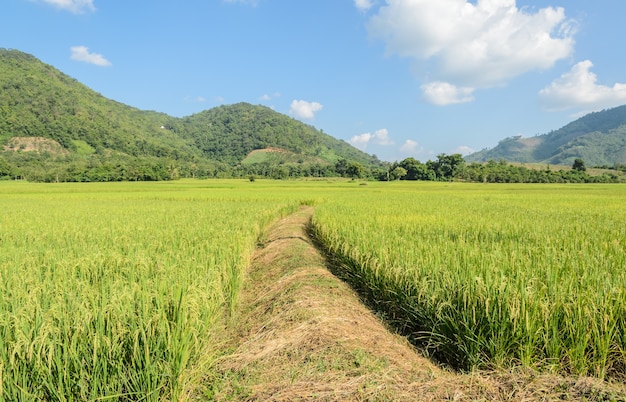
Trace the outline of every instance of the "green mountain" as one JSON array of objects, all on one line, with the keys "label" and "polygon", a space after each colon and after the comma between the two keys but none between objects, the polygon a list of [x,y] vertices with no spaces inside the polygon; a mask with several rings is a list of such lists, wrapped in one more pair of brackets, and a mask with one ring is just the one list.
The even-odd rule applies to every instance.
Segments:
[{"label": "green mountain", "polygon": [[379,164],[377,159],[355,148],[346,142],[339,140],[297,120],[276,112],[267,107],[242,103],[232,105],[221,106],[179,119],[170,121],[166,127],[186,140],[192,142],[207,158],[227,163],[237,163],[246,159],[252,151],[270,148],[278,148],[297,155],[301,155],[307,159],[314,158],[319,161],[333,164],[340,159],[352,160],[368,166]]},{"label": "green mountain", "polygon": [[95,151],[109,150],[135,156],[144,155],[178,158],[190,157],[199,153],[195,148],[176,135],[160,128],[170,117],[161,113],[143,111],[108,99],[52,67],[41,62],[33,56],[14,50],[0,50],[0,144],[6,144],[11,137],[41,137],[55,140],[70,152],[77,152],[80,146],[86,144]]},{"label": "green mountain", "polygon": [[[241,167],[257,163],[270,164],[312,164],[332,166],[339,160],[343,159],[369,167],[380,166],[380,160],[363,152],[312,127],[266,107],[242,103],[214,108],[183,118],[178,118],[152,111],[143,111],[106,98],[51,66],[43,63],[33,56],[16,50],[0,49],[0,166],[11,165],[24,171],[39,163],[41,170],[55,170],[54,164],[75,164],[75,170],[84,170],[95,164],[110,170],[112,164],[126,173],[150,165],[149,169],[164,168],[173,176],[187,176],[190,168],[194,177],[199,165],[208,176],[224,173],[242,174]],[[266,149],[281,149],[291,156],[285,160],[275,158],[248,158],[250,152]],[[147,173],[147,177],[158,178],[163,175]]]},{"label": "green mountain", "polygon": [[520,136],[503,139],[496,147],[474,153],[465,157],[468,162],[483,162],[503,159],[510,162],[535,163],[542,163],[558,165],[572,165],[575,159],[580,158],[589,166],[612,166],[626,163],[626,105],[593,113],[578,119],[555,131],[535,137],[524,138]]}]

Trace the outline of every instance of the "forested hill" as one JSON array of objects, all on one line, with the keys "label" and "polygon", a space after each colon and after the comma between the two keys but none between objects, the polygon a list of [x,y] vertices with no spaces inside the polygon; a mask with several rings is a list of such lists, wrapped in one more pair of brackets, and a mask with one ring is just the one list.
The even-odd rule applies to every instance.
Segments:
[{"label": "forested hill", "polygon": [[119,152],[134,156],[153,156],[177,158],[187,158],[200,153],[192,146],[188,145],[179,137],[160,128],[170,117],[164,114],[139,110],[106,98],[47,64],[41,62],[33,56],[14,50],[0,50],[0,142],[5,145],[11,137],[42,137],[55,140],[71,153],[87,145],[100,153],[106,150]]},{"label": "forested hill", "polygon": [[[281,150],[300,166],[289,171],[289,175],[309,174],[307,165],[316,165],[317,173],[331,174],[337,161],[344,160],[367,167],[381,166],[377,159],[312,127],[265,107],[243,103],[219,107],[183,118],[176,118],[163,113],[140,110],[106,98],[79,82],[33,56],[16,50],[0,49],[0,176],[20,176],[37,180],[50,180],[50,175],[59,180],[75,180],[152,179],[192,176],[235,176],[247,173],[241,164],[251,151],[267,148]],[[94,165],[105,173],[85,178],[85,170],[95,170]],[[263,164],[286,164],[279,157]],[[125,174],[104,172],[111,169],[110,164]],[[72,173],[64,172],[64,167],[71,166]],[[46,147],[37,149],[34,145],[43,143]],[[131,177],[128,172],[143,171]],[[35,167],[40,171],[32,175]]]},{"label": "forested hill", "polygon": [[356,161],[367,166],[379,164],[376,158],[357,149],[345,142],[339,140],[316,129],[266,107],[244,103],[217,107],[169,123],[167,128],[184,138],[193,142],[207,158],[229,163],[235,163],[243,160],[251,151],[268,148],[278,148],[333,164],[341,159]]},{"label": "forested hill", "polygon": [[578,119],[555,131],[542,135],[528,138],[512,137],[504,139],[495,148],[483,150],[465,157],[466,161],[479,162],[503,159],[510,162],[539,163],[562,165],[571,165],[577,159],[583,159],[588,166],[612,166],[626,163],[626,105],[610,109],[592,113]]}]

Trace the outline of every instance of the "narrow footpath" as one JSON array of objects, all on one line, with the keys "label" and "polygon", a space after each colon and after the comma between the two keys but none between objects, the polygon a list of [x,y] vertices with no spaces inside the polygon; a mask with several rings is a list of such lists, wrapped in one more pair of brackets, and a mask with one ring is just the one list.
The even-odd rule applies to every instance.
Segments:
[{"label": "narrow footpath", "polygon": [[351,288],[330,273],[324,257],[314,246],[306,231],[313,212],[313,207],[304,207],[297,212],[275,223],[267,232],[252,261],[229,336],[228,345],[233,352],[220,360],[217,368],[220,379],[214,397],[218,400],[292,401],[297,400],[350,401],[373,400],[416,401],[454,401],[587,400],[610,400],[618,397],[623,388],[609,390],[601,381],[590,379],[570,379],[533,373],[487,373],[459,374],[442,369],[423,356],[403,338],[394,334],[365,306]]}]

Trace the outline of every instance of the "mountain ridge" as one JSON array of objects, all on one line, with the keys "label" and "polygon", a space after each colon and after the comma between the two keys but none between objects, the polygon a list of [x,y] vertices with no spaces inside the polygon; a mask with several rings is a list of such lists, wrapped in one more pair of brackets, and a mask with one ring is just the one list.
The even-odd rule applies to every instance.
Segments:
[{"label": "mountain ridge", "polygon": [[[52,66],[42,62],[34,56],[20,51],[0,48],[0,159],[21,171],[32,170],[35,162],[46,165],[45,170],[57,169],[56,165],[76,163],[81,171],[94,164],[135,164],[139,159],[151,165],[160,165],[178,176],[188,177],[189,169],[202,165],[207,177],[219,175],[244,175],[246,170],[241,168],[241,162],[254,150],[275,147],[302,155],[300,166],[314,160],[330,166],[343,159],[369,167],[381,166],[381,162],[376,158],[313,127],[264,106],[242,102],[231,105],[223,105],[181,118],[154,111],[145,111],[107,98]],[[28,151],[27,147],[7,148],[11,138],[27,138],[38,137],[50,139],[60,144],[68,153],[39,152],[39,156],[25,156]]]},{"label": "mountain ridge", "polygon": [[571,165],[577,159],[582,159],[590,166],[612,166],[626,163],[626,105],[591,113],[569,123],[557,130],[533,137],[509,137],[502,140],[493,148],[482,150],[466,156],[465,160],[472,162],[483,162],[502,159],[510,162],[531,163],[541,163],[559,165]]}]

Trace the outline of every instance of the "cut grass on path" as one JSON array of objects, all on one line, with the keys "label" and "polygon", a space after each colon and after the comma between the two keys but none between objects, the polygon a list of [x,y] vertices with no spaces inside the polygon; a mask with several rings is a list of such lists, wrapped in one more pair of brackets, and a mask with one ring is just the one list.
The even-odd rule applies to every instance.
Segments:
[{"label": "cut grass on path", "polygon": [[279,221],[268,230],[254,258],[246,279],[239,306],[232,320],[227,342],[232,352],[222,358],[218,364],[210,397],[219,400],[262,400],[277,401],[300,400],[479,400],[502,401],[525,400],[624,400],[624,387],[612,388],[598,380],[586,378],[568,378],[531,372],[517,373],[484,373],[458,374],[442,369],[423,357],[403,338],[391,333],[379,319],[365,307],[353,290],[329,272],[325,258],[314,246],[306,231],[314,209],[305,206],[298,212]]}]

